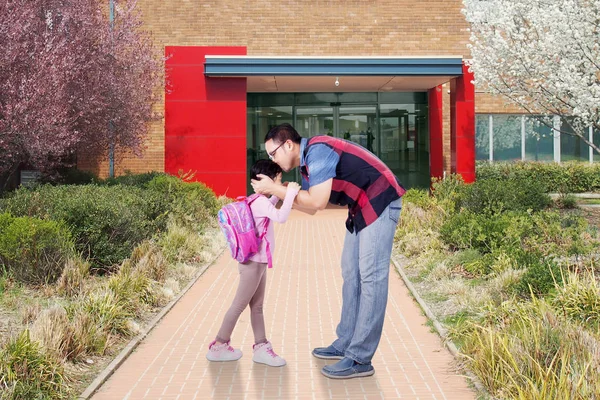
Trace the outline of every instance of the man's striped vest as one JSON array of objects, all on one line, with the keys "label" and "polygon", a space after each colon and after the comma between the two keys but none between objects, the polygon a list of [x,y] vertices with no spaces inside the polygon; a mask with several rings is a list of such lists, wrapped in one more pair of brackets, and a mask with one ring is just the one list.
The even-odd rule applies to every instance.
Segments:
[{"label": "man's striped vest", "polygon": [[[391,202],[401,197],[406,191],[397,178],[381,160],[361,146],[347,140],[326,136],[316,136],[308,139],[304,152],[305,160],[311,146],[317,145],[325,145],[333,149],[340,157],[336,169],[336,175],[333,179],[332,189],[329,202],[338,205],[348,205],[349,211],[346,227],[351,232],[358,232],[376,220]],[[304,179],[310,182],[310,166],[302,166],[300,170]]]}]

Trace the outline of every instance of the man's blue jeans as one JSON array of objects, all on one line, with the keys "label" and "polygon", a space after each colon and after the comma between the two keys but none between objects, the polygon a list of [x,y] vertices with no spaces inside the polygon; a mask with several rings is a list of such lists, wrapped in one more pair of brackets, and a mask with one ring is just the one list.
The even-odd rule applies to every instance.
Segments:
[{"label": "man's blue jeans", "polygon": [[355,361],[364,364],[370,363],[379,343],[381,337],[387,303],[390,262],[394,236],[401,211],[401,198],[390,204],[379,217],[376,221],[357,233],[346,232],[341,262],[343,282],[342,293],[342,305],[341,320],[337,327],[336,333],[338,338],[333,342],[333,347]]}]

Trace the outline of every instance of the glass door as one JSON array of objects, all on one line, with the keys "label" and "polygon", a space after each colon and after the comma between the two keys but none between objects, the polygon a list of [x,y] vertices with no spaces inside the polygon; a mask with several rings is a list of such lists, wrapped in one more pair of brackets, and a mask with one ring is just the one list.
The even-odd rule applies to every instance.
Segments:
[{"label": "glass door", "polygon": [[[298,106],[296,109],[296,120],[295,127],[301,137],[308,138],[318,135],[325,135],[334,136],[335,125],[334,122],[334,107],[322,106]],[[284,173],[283,180],[294,180],[300,183],[300,174],[297,168],[295,170],[289,173]]]},{"label": "glass door", "polygon": [[[250,181],[250,173],[251,167],[257,160],[268,158],[264,143],[264,135],[273,127],[283,123],[288,123],[293,124],[293,107],[289,106],[265,107],[249,107],[247,111],[247,172],[248,176],[247,183],[247,193],[250,194],[254,193]],[[293,171],[290,175],[294,175]]]},{"label": "glass door", "polygon": [[352,141],[362,146],[376,154],[379,152],[380,145],[377,136],[377,107],[374,105],[340,105],[337,110],[338,117],[337,119],[336,136]]},{"label": "glass door", "polygon": [[319,135],[325,135],[334,136],[334,111],[333,107],[302,107],[298,106],[296,109],[296,129],[301,136],[307,138]]},{"label": "glass door", "polygon": [[380,157],[400,179],[403,184],[408,187],[429,187],[429,154],[428,131],[426,107],[418,108],[413,104],[403,104],[389,105],[380,105],[381,151]]}]

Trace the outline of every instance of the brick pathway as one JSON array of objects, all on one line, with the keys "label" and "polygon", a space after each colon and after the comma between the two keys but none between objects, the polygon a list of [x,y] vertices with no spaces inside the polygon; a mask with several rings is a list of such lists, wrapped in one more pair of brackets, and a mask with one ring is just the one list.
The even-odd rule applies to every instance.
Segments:
[{"label": "brick pathway", "polygon": [[425,326],[426,320],[396,272],[392,268],[387,313],[382,339],[373,361],[375,376],[348,380],[331,380],[321,375],[320,369],[329,362],[313,358],[310,353],[313,347],[328,345],[332,342],[341,307],[341,276],[339,263],[345,230],[343,222],[347,211],[328,209],[313,217],[294,212],[286,224],[276,226],[276,252],[273,269],[268,271],[265,316],[267,334],[277,352],[287,360],[287,367],[275,368],[253,363],[251,358],[253,340],[248,309],[242,314],[232,337],[232,344],[243,351],[244,355],[238,362],[212,363],[204,358],[208,344],[214,337],[235,293],[237,282],[237,266],[226,253],[217,260],[139,346],[115,373],[97,392],[93,399],[389,399],[476,399],[463,378],[456,373],[452,356],[442,345],[440,339]]}]

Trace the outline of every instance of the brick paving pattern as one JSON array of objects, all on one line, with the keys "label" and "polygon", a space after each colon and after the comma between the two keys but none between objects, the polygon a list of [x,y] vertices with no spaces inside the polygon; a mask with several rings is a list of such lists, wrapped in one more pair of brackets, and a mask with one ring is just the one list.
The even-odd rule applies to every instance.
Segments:
[{"label": "brick paving pattern", "polygon": [[339,264],[345,232],[344,222],[346,214],[344,210],[328,209],[312,217],[294,211],[286,224],[276,226],[276,251],[273,270],[268,270],[266,301],[264,310],[267,335],[277,353],[286,359],[288,365],[278,368],[252,363],[253,336],[247,308],[242,314],[232,336],[232,345],[242,350],[244,355],[238,362],[212,363],[205,359],[207,346],[213,339],[232,300],[237,286],[237,265],[226,252],[204,274],[93,397],[94,400],[115,399],[433,399],[476,399],[475,394],[456,370],[454,359],[442,345],[441,340],[425,325],[426,319],[393,268],[390,272],[390,287],[386,318],[381,342],[373,361],[376,372],[374,376],[347,380],[331,380],[319,373],[322,366],[336,361],[318,360],[310,355],[314,347],[329,345],[333,341],[341,307],[341,274]]}]

